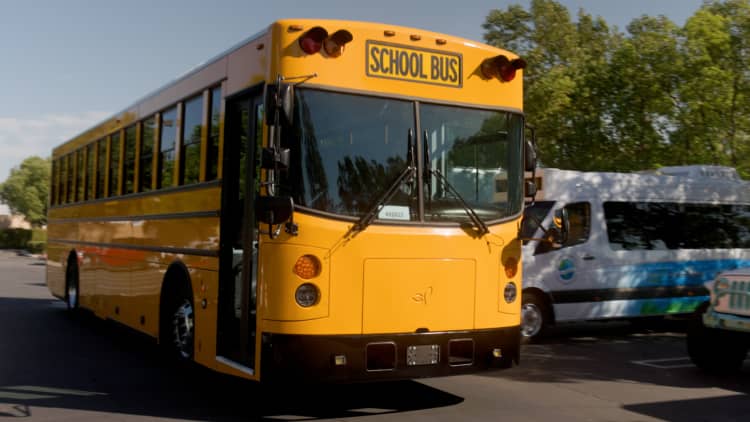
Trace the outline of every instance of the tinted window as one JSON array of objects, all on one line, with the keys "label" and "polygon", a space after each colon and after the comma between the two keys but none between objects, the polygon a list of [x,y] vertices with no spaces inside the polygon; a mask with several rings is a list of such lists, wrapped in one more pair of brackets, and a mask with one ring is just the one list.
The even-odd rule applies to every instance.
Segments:
[{"label": "tinted window", "polygon": [[86,167],[86,180],[85,199],[93,199],[95,196],[95,191],[96,181],[94,177],[94,173],[95,169],[94,164],[96,155],[95,150],[96,144],[92,143],[87,146],[86,153],[86,158],[87,162]]},{"label": "tinted window", "polygon": [[176,108],[172,108],[162,113],[161,117],[160,134],[160,150],[158,160],[158,166],[159,170],[157,178],[158,188],[173,186],[173,179],[175,159],[175,153],[177,122],[177,112]]},{"label": "tinted window", "polygon": [[135,166],[136,144],[136,138],[137,134],[136,125],[125,128],[125,137],[123,171],[123,194],[127,194],[135,192]]},{"label": "tinted window", "polygon": [[[282,132],[284,144],[292,149],[292,164],[288,173],[282,175],[280,188],[283,195],[292,195],[298,204],[320,210],[350,216],[360,216],[366,213],[397,179],[407,166],[407,140],[410,129],[414,134],[414,104],[406,101],[300,89],[296,92],[294,127]],[[416,185],[404,183],[388,204],[398,220],[418,220],[417,211]]]},{"label": "tinted window", "polygon": [[[566,247],[570,247],[584,243],[590,238],[591,219],[590,204],[586,202],[575,203],[567,204],[564,208],[568,216],[568,227],[569,231],[567,240],[563,244],[559,245],[548,242],[539,242],[535,254],[540,254]],[[548,228],[548,230],[557,230],[554,221]]]},{"label": "tinted window", "polygon": [[156,121],[154,117],[144,120],[142,125],[141,148],[140,152],[139,179],[139,191],[142,192],[150,191],[152,189],[153,157],[154,145],[156,129]]},{"label": "tinted window", "polygon": [[107,164],[106,156],[107,144],[107,139],[105,138],[98,141],[98,155],[97,172],[96,195],[97,198],[103,198],[105,191],[105,180]]},{"label": "tinted window", "polygon": [[[524,215],[525,217],[522,222],[521,237],[524,238],[532,238],[546,216],[549,212],[555,201],[536,201],[532,206],[527,206],[524,210]],[[524,241],[526,244],[528,241]]]},{"label": "tinted window", "polygon": [[426,136],[420,149],[426,150],[425,162],[429,167],[425,182],[428,188],[425,194],[425,220],[430,221],[468,221],[468,216],[460,201],[466,201],[483,220],[493,220],[513,215],[521,211],[523,202],[521,160],[521,142],[523,138],[523,118],[519,115],[506,112],[451,106],[420,104],[420,122],[422,135]]},{"label": "tinted window", "polygon": [[66,163],[67,161],[66,170],[66,178],[67,182],[66,189],[66,203],[73,203],[75,200],[75,178],[74,180],[75,172],[75,155],[76,154],[72,153],[67,155]]},{"label": "tinted window", "polygon": [[120,164],[121,138],[119,132],[111,135],[110,148],[110,158],[108,196],[114,196],[119,195],[119,168]]},{"label": "tinted window", "polygon": [[212,90],[210,96],[209,125],[208,138],[206,154],[206,180],[215,180],[218,176],[219,144],[221,125],[221,88],[217,87]]},{"label": "tinted window", "polygon": [[76,152],[76,196],[75,201],[80,201],[84,200],[85,184],[85,173],[86,169],[85,164],[85,150],[82,148]]},{"label": "tinted window", "polygon": [[185,102],[184,109],[183,128],[182,132],[183,144],[181,150],[181,184],[191,184],[199,182],[200,172],[200,155],[201,147],[203,108],[203,95],[192,98]]},{"label": "tinted window", "polygon": [[738,248],[750,248],[750,205],[706,204],[605,202],[604,211],[607,224],[607,232],[611,248],[617,250],[713,249]]}]

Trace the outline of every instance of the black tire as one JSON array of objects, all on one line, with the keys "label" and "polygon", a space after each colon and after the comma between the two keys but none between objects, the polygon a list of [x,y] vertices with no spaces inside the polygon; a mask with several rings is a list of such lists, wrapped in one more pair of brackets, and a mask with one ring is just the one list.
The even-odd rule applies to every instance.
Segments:
[{"label": "black tire", "polygon": [[166,296],[162,302],[160,325],[160,342],[164,347],[168,355],[184,362],[192,361],[194,356],[195,320],[195,311],[192,293],[187,283],[182,283],[173,289],[165,290]]},{"label": "black tire", "polygon": [[750,346],[747,334],[737,332],[706,327],[702,324],[701,312],[690,323],[687,334],[687,350],[691,360],[697,367],[707,372],[722,374],[738,371],[742,366]]},{"label": "black tire", "polygon": [[67,311],[71,314],[77,313],[79,309],[79,273],[77,261],[73,255],[68,262],[65,279],[66,280],[65,293],[65,299]]},{"label": "black tire", "polygon": [[537,294],[532,292],[524,292],[522,296],[521,321],[521,343],[529,343],[540,337],[551,322],[551,311],[547,302]]}]

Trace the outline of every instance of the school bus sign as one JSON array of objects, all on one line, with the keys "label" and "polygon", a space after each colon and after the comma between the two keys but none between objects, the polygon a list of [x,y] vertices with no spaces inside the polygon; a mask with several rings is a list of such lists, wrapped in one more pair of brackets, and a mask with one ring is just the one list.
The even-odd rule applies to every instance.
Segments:
[{"label": "school bus sign", "polygon": [[401,45],[368,40],[366,44],[366,76],[432,84],[460,88],[462,84],[462,58],[461,54],[425,49],[420,49]]}]

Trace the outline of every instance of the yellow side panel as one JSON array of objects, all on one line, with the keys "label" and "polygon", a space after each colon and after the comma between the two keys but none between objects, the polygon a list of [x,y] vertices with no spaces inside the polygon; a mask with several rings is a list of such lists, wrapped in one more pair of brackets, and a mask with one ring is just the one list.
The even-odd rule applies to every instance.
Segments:
[{"label": "yellow side panel", "polygon": [[384,333],[430,331],[444,331],[474,328],[475,262],[471,260],[457,260],[449,259],[437,260],[371,259],[365,261],[362,332],[367,333]]}]

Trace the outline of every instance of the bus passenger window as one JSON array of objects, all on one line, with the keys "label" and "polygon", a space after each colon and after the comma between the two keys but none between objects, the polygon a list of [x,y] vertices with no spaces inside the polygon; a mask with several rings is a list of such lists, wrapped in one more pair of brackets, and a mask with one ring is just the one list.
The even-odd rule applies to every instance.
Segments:
[{"label": "bus passenger window", "polygon": [[136,126],[134,125],[125,129],[125,140],[124,163],[124,175],[123,184],[124,190],[123,194],[127,194],[135,192],[135,170],[136,136]]},{"label": "bus passenger window", "polygon": [[158,157],[157,188],[164,188],[173,186],[173,179],[175,159],[175,148],[177,117],[177,109],[175,107],[163,112],[161,116],[160,152]]},{"label": "bus passenger window", "polygon": [[209,123],[208,138],[206,153],[206,181],[215,180],[218,176],[219,148],[219,143],[221,124],[221,87],[217,87],[211,90],[210,97]]},{"label": "bus passenger window", "polygon": [[[584,243],[587,241],[590,235],[591,220],[590,211],[590,204],[586,202],[568,204],[564,207],[568,214],[569,226],[569,231],[567,241],[561,245],[548,242],[540,242],[535,251],[535,255],[546,253],[551,251]],[[553,224],[549,229],[556,229]]]},{"label": "bus passenger window", "polygon": [[109,178],[108,197],[116,196],[119,195],[119,174],[120,152],[121,143],[119,131],[111,136],[110,149],[110,161]]},{"label": "bus passenger window", "polygon": [[92,143],[87,146],[86,159],[87,160],[86,167],[86,186],[84,194],[84,200],[93,199],[95,194],[95,181],[94,176],[95,170],[94,166],[95,158],[95,150],[96,144]]},{"label": "bus passenger window", "polygon": [[107,154],[107,139],[103,138],[98,141],[98,152],[96,193],[95,198],[103,198],[105,193],[105,184],[106,168],[107,164],[106,160]]},{"label": "bus passenger window", "polygon": [[139,181],[138,192],[146,192],[152,190],[153,158],[156,123],[155,117],[151,117],[143,121],[140,152]]},{"label": "bus passenger window", "polygon": [[180,175],[181,185],[193,184],[199,182],[200,170],[200,154],[201,148],[203,105],[203,96],[199,95],[185,102],[184,111],[182,138],[183,142],[180,152],[181,156],[180,163],[181,168]]},{"label": "bus passenger window", "polygon": [[85,154],[84,156],[85,150],[82,148],[76,152],[77,173],[76,174],[76,195],[75,202],[84,201],[85,183]]}]

